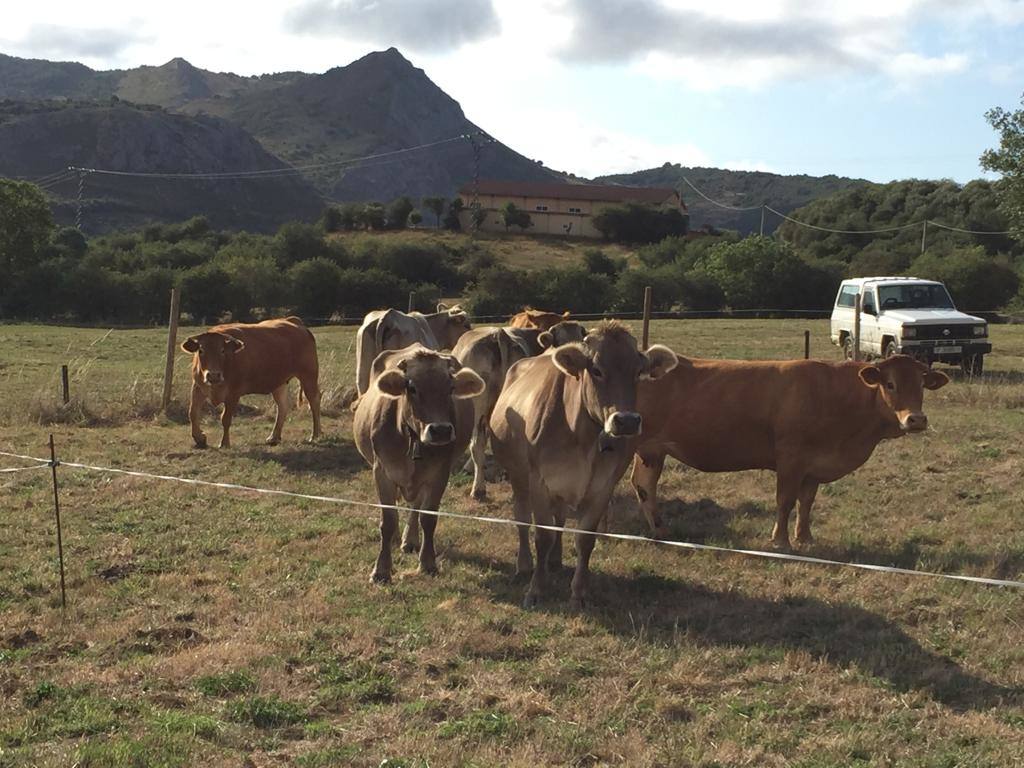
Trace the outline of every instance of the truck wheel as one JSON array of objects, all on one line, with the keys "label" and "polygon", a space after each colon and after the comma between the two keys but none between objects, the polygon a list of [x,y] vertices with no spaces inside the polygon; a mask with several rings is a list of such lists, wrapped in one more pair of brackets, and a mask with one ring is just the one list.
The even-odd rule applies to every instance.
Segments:
[{"label": "truck wheel", "polygon": [[844,358],[849,361],[854,360],[854,341],[852,336],[847,335],[843,343],[843,350]]},{"label": "truck wheel", "polygon": [[971,377],[981,375],[983,371],[983,367],[984,354],[974,354],[961,357],[961,369],[966,376]]},{"label": "truck wheel", "polygon": [[887,359],[897,354],[897,347],[894,341],[890,340],[885,346],[883,354],[883,358]]}]

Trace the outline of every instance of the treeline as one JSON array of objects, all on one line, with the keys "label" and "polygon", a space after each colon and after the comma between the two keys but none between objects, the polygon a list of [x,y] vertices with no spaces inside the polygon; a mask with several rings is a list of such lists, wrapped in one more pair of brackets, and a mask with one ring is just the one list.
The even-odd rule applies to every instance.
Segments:
[{"label": "treeline", "polygon": [[[778,229],[778,236],[813,264],[832,264],[847,276],[908,275],[945,281],[959,307],[977,310],[990,310],[1021,303],[1019,292],[1024,264],[1024,237],[980,232],[1007,232],[1013,227],[1001,207],[996,184],[980,179],[961,186],[951,181],[906,180],[884,184],[866,184],[815,201],[791,214],[792,218],[816,228],[806,227],[786,220]],[[839,233],[826,230],[892,230],[867,233]],[[946,226],[920,224],[927,219]]]}]

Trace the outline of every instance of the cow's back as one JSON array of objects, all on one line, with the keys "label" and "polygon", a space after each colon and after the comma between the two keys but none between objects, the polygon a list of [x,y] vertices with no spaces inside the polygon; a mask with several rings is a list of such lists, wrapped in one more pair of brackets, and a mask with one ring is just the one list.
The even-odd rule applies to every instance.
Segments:
[{"label": "cow's back", "polygon": [[292,378],[307,373],[316,374],[318,365],[316,345],[313,335],[298,318],[291,317],[269,320],[254,324],[233,323],[213,327],[209,331],[223,333],[244,342],[244,349],[232,355],[230,368],[225,371],[228,387],[241,391],[245,394],[269,394]]}]

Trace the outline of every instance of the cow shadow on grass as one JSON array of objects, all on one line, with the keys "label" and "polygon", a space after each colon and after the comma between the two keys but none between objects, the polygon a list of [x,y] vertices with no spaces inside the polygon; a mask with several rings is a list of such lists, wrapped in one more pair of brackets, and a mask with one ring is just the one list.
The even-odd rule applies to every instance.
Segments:
[{"label": "cow shadow on grass", "polygon": [[327,437],[312,443],[288,445],[252,447],[238,453],[242,456],[255,461],[278,464],[287,473],[323,476],[349,476],[357,474],[367,469],[366,463],[351,440],[334,437]]},{"label": "cow shadow on grass", "polygon": [[[692,582],[643,570],[627,577],[602,571],[600,558],[616,556],[611,547],[599,544],[592,562],[591,592],[593,600],[584,615],[615,635],[644,644],[671,647],[681,639],[709,646],[802,651],[839,669],[851,670],[901,692],[920,691],[956,711],[983,710],[998,706],[1024,706],[1024,688],[1003,686],[969,673],[948,658],[923,647],[895,622],[856,605],[803,596],[761,597],[732,590],[717,590]],[[526,578],[514,576],[513,557],[493,558],[452,548],[444,553],[447,560],[471,564],[484,571],[483,585],[495,601],[519,606],[527,588]],[[536,610],[558,615],[569,615],[568,598],[574,560],[571,547],[566,547],[566,568],[552,577],[549,594]],[[514,536],[510,535],[508,554],[514,556]],[[685,559],[680,559],[680,569],[685,569]]]}]

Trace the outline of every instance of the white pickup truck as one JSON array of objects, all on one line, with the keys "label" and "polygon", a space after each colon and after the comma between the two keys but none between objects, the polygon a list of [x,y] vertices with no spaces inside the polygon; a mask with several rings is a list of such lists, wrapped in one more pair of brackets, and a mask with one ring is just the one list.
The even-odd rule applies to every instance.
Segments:
[{"label": "white pickup truck", "polygon": [[854,321],[856,298],[859,294],[862,298],[860,345],[862,357],[888,357],[894,354],[910,355],[928,364],[939,362],[960,366],[967,375],[982,373],[984,356],[993,349],[988,340],[988,325],[984,319],[958,312],[943,283],[910,277],[869,277],[846,280],[841,283],[831,318],[831,341],[843,348],[846,357],[851,360],[854,355]]}]

